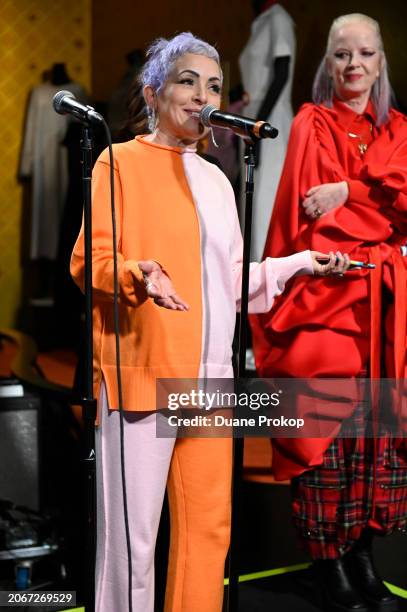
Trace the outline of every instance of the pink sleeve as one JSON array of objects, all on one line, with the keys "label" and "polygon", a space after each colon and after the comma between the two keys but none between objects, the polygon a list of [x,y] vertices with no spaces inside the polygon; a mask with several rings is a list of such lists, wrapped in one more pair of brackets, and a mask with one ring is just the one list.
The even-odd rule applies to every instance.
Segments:
[{"label": "pink sleeve", "polygon": [[[250,266],[249,289],[249,313],[256,313],[267,312],[271,309],[275,297],[281,294],[284,290],[286,282],[295,275],[302,274],[313,274],[312,260],[310,251],[306,250],[287,257],[275,258],[267,257],[262,263],[252,262]],[[240,311],[242,272],[242,262],[243,242],[239,228],[237,226],[232,257],[232,271],[237,311]]]},{"label": "pink sleeve", "polygon": [[[312,261],[310,251],[306,250],[287,257],[277,258],[266,258],[262,263],[250,263],[250,270],[249,293],[249,313],[256,313],[267,312],[271,309],[275,297],[281,294],[284,290],[286,282],[295,275],[302,274],[313,274]],[[240,294],[241,274],[240,272],[237,287],[237,309],[240,310]]]},{"label": "pink sleeve", "polygon": [[[273,258],[268,257],[260,263],[254,262],[250,263],[249,290],[249,313],[257,313],[268,312],[272,307],[275,297],[279,296],[284,290],[286,282],[295,275],[304,274],[313,274],[311,251],[307,250],[284,257]],[[232,238],[230,254],[233,288],[236,304],[236,310],[240,312],[243,256],[243,241],[232,188],[229,186],[226,196],[232,229]]]}]

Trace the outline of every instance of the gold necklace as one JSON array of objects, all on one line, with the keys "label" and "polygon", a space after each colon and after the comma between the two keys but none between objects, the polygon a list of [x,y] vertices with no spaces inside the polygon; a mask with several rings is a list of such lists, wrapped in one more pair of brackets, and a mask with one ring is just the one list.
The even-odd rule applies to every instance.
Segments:
[{"label": "gold necklace", "polygon": [[[358,138],[361,142],[358,143],[358,148],[361,156],[364,156],[368,148],[368,144],[362,142],[362,137],[359,135],[349,132],[348,133],[349,137],[354,138]],[[371,125],[370,123],[369,127],[371,134],[373,130],[373,128],[372,123]]]}]

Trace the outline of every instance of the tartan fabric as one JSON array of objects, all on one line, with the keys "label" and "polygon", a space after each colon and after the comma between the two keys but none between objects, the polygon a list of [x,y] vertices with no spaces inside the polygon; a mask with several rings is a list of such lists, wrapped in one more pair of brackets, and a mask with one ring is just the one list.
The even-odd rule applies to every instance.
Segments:
[{"label": "tartan fabric", "polygon": [[387,437],[377,439],[367,438],[348,439],[339,438],[334,441],[325,453],[322,465],[303,474],[292,481],[293,511],[293,519],[301,540],[313,558],[332,559],[341,557],[360,538],[363,528],[370,527],[377,533],[388,534],[396,529],[407,531],[407,459],[405,452],[397,450],[398,440]]}]

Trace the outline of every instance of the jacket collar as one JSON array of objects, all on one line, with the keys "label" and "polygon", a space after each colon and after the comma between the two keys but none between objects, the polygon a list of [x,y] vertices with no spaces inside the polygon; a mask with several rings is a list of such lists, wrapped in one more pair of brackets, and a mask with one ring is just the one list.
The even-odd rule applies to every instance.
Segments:
[{"label": "jacket collar", "polygon": [[338,122],[342,127],[346,130],[353,124],[355,120],[359,118],[364,117],[371,123],[375,126],[376,120],[376,115],[372,101],[369,99],[368,105],[363,113],[358,113],[353,110],[347,105],[334,96],[332,109],[336,114]]}]

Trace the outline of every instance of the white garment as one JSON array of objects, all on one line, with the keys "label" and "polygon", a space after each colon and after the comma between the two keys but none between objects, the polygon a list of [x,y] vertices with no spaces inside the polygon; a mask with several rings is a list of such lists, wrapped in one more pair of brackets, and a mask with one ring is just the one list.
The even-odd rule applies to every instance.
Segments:
[{"label": "white garment", "polygon": [[[261,142],[260,164],[255,173],[255,183],[251,251],[251,260],[261,261],[275,197],[283,165],[293,114],[291,103],[291,95],[295,55],[295,45],[294,22],[282,6],[275,4],[255,19],[252,24],[250,38],[239,59],[241,74],[244,88],[250,96],[250,103],[245,109],[244,115],[255,118],[265,97],[274,76],[274,62],[277,57],[290,56],[289,77],[267,121],[279,130],[279,135],[275,140],[267,139]],[[244,215],[244,193],[242,193],[241,220]],[[243,169],[242,176],[243,192],[245,173]]]},{"label": "white garment", "polygon": [[46,258],[55,261],[58,245],[59,227],[65,201],[68,183],[67,150],[62,143],[65,137],[70,116],[57,114],[52,107],[53,96],[60,90],[69,90],[78,98],[83,101],[85,97],[85,93],[81,85],[71,82],[62,86],[45,83],[34,88],[31,94],[28,107],[21,158],[20,176],[25,177],[32,176],[32,201],[30,259]]},{"label": "white garment", "polygon": [[[159,413],[149,413],[125,412],[124,423],[124,438],[127,498],[131,539],[132,563],[133,611],[154,612],[154,552],[169,467],[175,442],[174,430],[171,437],[156,437],[157,420],[162,428],[169,427],[165,416]],[[120,413],[113,410],[109,414],[105,386],[102,381],[99,401],[100,425],[95,432],[97,496],[97,527],[96,582],[96,612],[125,612],[128,608],[128,592],[127,588],[128,572],[127,549],[125,534],[120,452]]]}]

